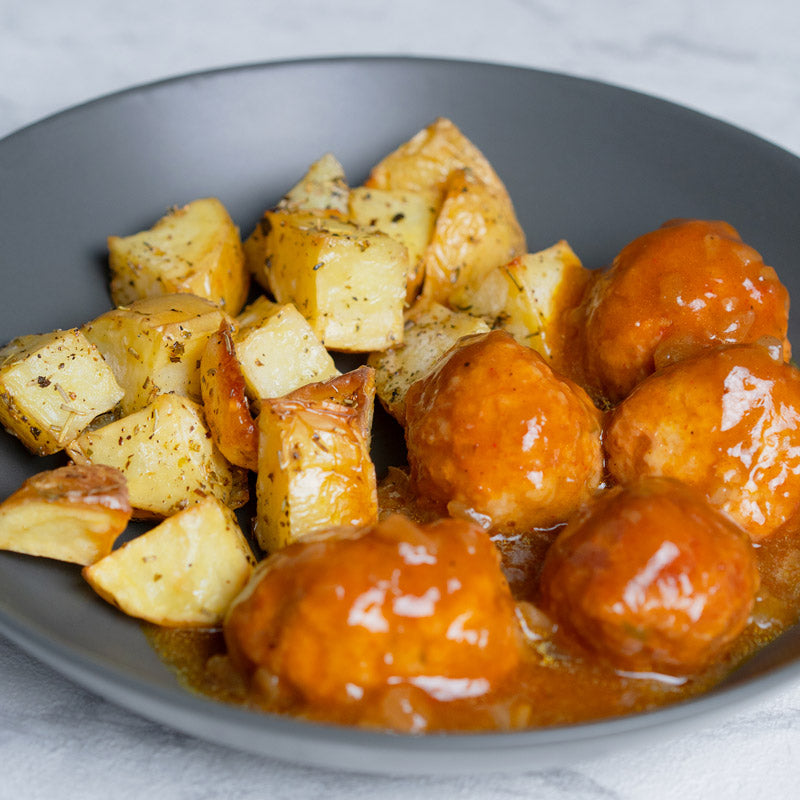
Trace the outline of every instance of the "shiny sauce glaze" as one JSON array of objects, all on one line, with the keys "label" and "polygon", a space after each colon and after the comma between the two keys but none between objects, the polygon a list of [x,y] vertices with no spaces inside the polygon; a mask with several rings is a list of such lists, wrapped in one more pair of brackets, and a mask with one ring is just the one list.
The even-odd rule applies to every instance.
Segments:
[{"label": "shiny sauce glaze", "polygon": [[582,306],[576,309],[575,325],[563,342],[568,350],[562,366],[581,385],[596,399],[617,403],[654,370],[714,345],[755,342],[768,338],[778,341],[788,359],[791,349],[786,335],[790,296],[772,267],[766,265],[758,252],[743,242],[735,229],[724,221],[674,220],[637,238],[620,251],[609,270],[595,271]]},{"label": "shiny sauce glaze", "polygon": [[[312,706],[275,686],[247,682],[231,663],[220,631],[189,631],[146,626],[145,630],[154,648],[187,688],[222,702],[313,720],[407,732],[509,730],[577,723],[645,711],[694,697],[711,689],[751,655],[796,622],[800,613],[800,530],[788,527],[755,545],[761,581],[750,620],[724,657],[702,672],[683,678],[618,671],[601,662],[592,654],[583,652],[574,640],[563,638],[555,625],[537,609],[539,577],[544,557],[561,527],[494,537],[525,633],[523,656],[518,666],[489,693],[480,697],[439,700],[432,693],[407,684],[389,687],[351,705],[316,703]],[[422,523],[438,516],[413,496],[405,470],[391,469],[379,490],[383,516],[398,511]]]},{"label": "shiny sauce glaze", "polygon": [[[793,368],[775,364],[790,357],[786,330],[788,295],[772,269],[725,222],[673,221],[629,244],[608,269],[593,278],[565,329],[563,364],[576,364],[578,375],[569,375],[603,408],[615,408],[605,436],[608,476],[602,482],[601,434],[594,407],[582,428],[595,447],[587,457],[568,449],[556,423],[551,437],[541,419],[532,426],[527,403],[513,401],[521,385],[553,419],[576,418],[591,402],[567,403],[563,380],[548,373],[529,352],[522,355],[497,330],[474,339],[410,391],[411,421],[406,427],[410,472],[392,468],[378,491],[383,520],[398,512],[423,525],[449,513],[500,524],[492,535],[513,600],[517,654],[508,669],[486,668],[487,692],[462,691],[437,670],[459,660],[451,643],[428,637],[435,669],[425,672],[427,685],[411,680],[363,682],[353,687],[352,703],[315,691],[311,683],[290,687],[272,667],[258,666],[246,680],[235,649],[227,650],[221,633],[149,629],[151,642],[188,688],[221,701],[299,718],[405,732],[512,730],[578,723],[641,712],[694,697],[714,687],[755,652],[796,622],[800,614],[800,530],[794,464],[800,445],[793,438],[800,401]],[[534,516],[555,497],[568,503],[554,517],[566,520],[586,498],[565,496],[568,483],[623,491],[643,474],[687,481],[714,505],[736,518],[754,541],[737,573],[749,576],[747,604],[718,658],[683,664],[709,664],[667,674],[613,668],[611,656],[553,621],[539,608],[565,609],[547,591],[548,568],[560,551],[553,544],[563,527],[536,528],[553,520]],[[721,500],[753,482],[782,498],[745,496],[747,508],[763,501],[776,509],[773,520],[740,519]],[[710,368],[698,353],[725,346],[737,359],[734,372]],[[636,603],[611,623],[626,642],[646,631],[635,623]],[[330,572],[327,578],[354,607],[365,584]],[[328,681],[327,667],[340,676],[351,674],[328,662],[324,648],[308,646],[317,659],[306,672]],[[685,474],[700,452],[717,461],[698,470],[718,478],[712,486]],[[446,616],[444,591],[417,628],[434,630]],[[696,562],[722,574],[729,566],[725,552],[711,548]],[[641,568],[635,578],[642,595],[657,595],[664,585]],[[465,578],[481,603],[488,573],[476,566]],[[730,463],[751,440],[760,446],[746,455],[747,474],[738,479]],[[349,621],[321,632],[349,643],[360,636]],[[691,601],[715,604],[716,583],[709,591],[686,589]],[[364,647],[338,648],[360,665],[377,643]],[[753,551],[760,579],[752,609],[742,631],[754,585]],[[553,455],[547,474],[558,476],[549,487],[538,464]],[[403,586],[398,599],[417,603],[420,594]],[[502,627],[494,618],[482,627],[488,639]],[[263,664],[269,665],[277,640],[267,642]],[[336,621],[338,612],[322,607],[319,618]],[[726,379],[743,375],[749,370],[740,391]],[[697,376],[680,362],[701,360]],[[788,452],[773,453],[776,440],[787,441]],[[532,444],[547,441],[556,446],[540,453]],[[573,576],[591,574],[585,559]],[[495,563],[494,589],[505,585]],[[735,442],[719,436],[739,426]],[[379,660],[373,660],[374,675],[386,677]],[[514,501],[499,508],[492,504],[496,496]],[[560,542],[573,537],[575,516]],[[262,603],[271,625],[275,616],[269,603]],[[407,638],[394,644],[404,659]],[[677,374],[681,386],[661,388]],[[587,470],[572,474],[571,466],[586,462]],[[414,401],[424,414],[414,423]],[[738,597],[733,580],[727,597]],[[447,475],[455,476],[449,485],[439,486]],[[631,586],[622,579],[622,599]],[[676,576],[691,584],[690,572]],[[483,561],[496,558],[490,547]],[[686,449],[675,454],[676,439]]]}]

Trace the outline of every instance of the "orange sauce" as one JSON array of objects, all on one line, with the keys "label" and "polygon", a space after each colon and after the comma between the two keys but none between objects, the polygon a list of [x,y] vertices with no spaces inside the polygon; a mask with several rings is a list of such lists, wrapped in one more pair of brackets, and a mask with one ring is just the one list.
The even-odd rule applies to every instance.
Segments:
[{"label": "orange sauce", "polygon": [[[535,606],[542,560],[558,529],[532,531],[512,537],[495,538],[508,582],[517,601],[529,645],[520,667],[490,694],[477,698],[440,701],[415,686],[395,686],[344,708],[310,707],[270,686],[249,686],[229,663],[220,631],[175,630],[146,625],[146,633],[154,648],[187,688],[216,700],[268,712],[289,714],[295,717],[375,728],[417,732],[449,730],[512,730],[582,722],[640,712],[684,700],[709,690],[751,655],[796,622],[800,614],[800,531],[790,530],[779,532],[759,543],[756,552],[762,580],[750,621],[724,658],[702,672],[685,679],[618,672],[562,638]],[[410,495],[405,471],[391,469],[379,491],[382,513],[401,512],[422,523],[436,516]]]}]

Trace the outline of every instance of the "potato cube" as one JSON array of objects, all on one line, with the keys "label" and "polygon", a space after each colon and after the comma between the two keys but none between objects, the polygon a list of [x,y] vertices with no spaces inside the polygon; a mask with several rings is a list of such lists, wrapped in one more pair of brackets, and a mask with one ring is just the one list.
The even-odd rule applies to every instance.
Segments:
[{"label": "potato cube", "polygon": [[453,171],[468,168],[479,181],[501,193],[505,193],[505,187],[492,166],[483,154],[459,129],[450,119],[439,118],[387,156],[372,169],[366,184],[370,188],[408,191],[425,195],[437,210],[443,199],[448,179]]},{"label": "potato cube", "polygon": [[370,354],[368,362],[376,371],[376,392],[384,408],[403,425],[405,418],[405,396],[411,384],[425,376],[443,354],[451,348],[463,336],[487,332],[491,329],[485,321],[466,313],[453,311],[437,304],[414,307],[408,315],[403,344],[381,353]]},{"label": "potato cube", "polygon": [[96,346],[79,330],[71,329],[38,335],[22,336],[0,349],[0,422],[30,450],[39,455],[51,454],[61,450],[87,427],[95,417],[114,408],[123,396],[123,390]]},{"label": "potato cube", "polygon": [[311,165],[307,173],[282,199],[278,205],[280,209],[293,211],[302,210],[330,210],[345,214],[348,206],[348,190],[342,165],[332,154],[327,153]]},{"label": "potato cube", "polygon": [[310,384],[282,398],[265,400],[259,418],[260,438],[255,531],[259,544],[268,552],[273,552],[307,534],[335,526],[360,526],[375,522],[378,512],[375,470],[369,455],[370,431],[374,399],[374,371],[367,366],[322,383]]},{"label": "potato cube", "polygon": [[82,571],[84,578],[101,597],[127,614],[162,626],[181,627],[210,627],[220,624],[228,607],[248,581],[255,563],[255,558],[231,511],[213,497],[207,499],[172,516],[153,528]]},{"label": "potato cube", "polygon": [[436,221],[432,239],[423,259],[424,280],[422,294],[427,300],[460,308],[465,305],[464,296],[490,269],[508,263],[512,258],[525,252],[525,237],[517,219],[510,199],[504,188],[498,189],[483,182],[468,170],[455,170],[447,181],[445,197]]},{"label": "potato cube", "polygon": [[176,293],[188,293],[203,297],[224,307],[228,313],[235,315],[246,302],[250,276],[244,265],[244,255],[238,230],[222,203],[216,197],[196,200],[181,208],[174,208],[150,229],[126,237],[110,236],[108,242],[111,277],[110,290],[114,305],[125,305],[141,298]]},{"label": "potato cube", "polygon": [[409,270],[406,282],[406,304],[410,305],[416,296],[423,279],[423,273],[420,262],[431,239],[438,208],[423,195],[404,191],[396,191],[359,187],[351,190],[349,197],[349,218],[359,225],[376,228],[402,243],[409,252]]},{"label": "potato cube", "polygon": [[233,338],[236,354],[250,396],[258,403],[260,398],[281,396],[308,383],[326,380],[339,374],[331,356],[318,339],[308,322],[291,303],[277,304],[262,296],[249,306],[237,318],[238,325]]},{"label": "potato cube", "polygon": [[168,516],[212,494],[233,509],[243,505],[248,497],[247,472],[228,463],[213,443],[200,406],[188,399],[174,394],[159,395],[150,406],[96,430],[85,432],[68,446],[68,453],[77,464],[103,464],[119,468],[127,479],[130,501],[138,516]]},{"label": "potato cube", "polygon": [[360,352],[384,349],[402,340],[403,310],[409,259],[406,247],[383,233],[362,228],[328,213],[267,211],[248,242],[248,258],[258,280],[270,289],[279,303],[292,303],[309,322],[316,335],[327,349]]},{"label": "potato cube", "polygon": [[564,313],[579,304],[591,273],[583,267],[579,259],[566,241],[562,240],[547,249],[518,257],[507,264],[489,271],[473,291],[465,293],[464,301],[469,304],[471,313],[495,319],[499,325],[510,332],[518,341],[533,348],[552,364],[557,365],[564,334]]},{"label": "potato cube", "polygon": [[170,392],[178,393],[197,401],[201,399],[199,365],[209,336],[219,329],[221,323],[226,317],[223,311],[210,301],[190,294],[174,294],[139,300],[128,306],[109,311],[82,327],[87,339],[97,347],[125,391],[121,404],[122,413],[130,414],[150,404],[157,395]]},{"label": "potato cube", "polygon": [[117,537],[124,531],[131,516],[131,508],[124,476],[118,470],[104,466],[86,466],[71,465],[33,475],[21,487],[0,505],[0,548],[30,555],[51,558],[84,565],[91,564],[109,554]]}]

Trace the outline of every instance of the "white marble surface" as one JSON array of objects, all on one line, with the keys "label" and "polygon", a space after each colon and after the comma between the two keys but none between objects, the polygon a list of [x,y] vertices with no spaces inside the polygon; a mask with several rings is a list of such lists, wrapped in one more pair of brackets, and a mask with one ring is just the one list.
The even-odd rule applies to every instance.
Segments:
[{"label": "white marble surface", "polygon": [[[0,136],[72,104],[124,87],[180,73],[224,65],[305,56],[351,53],[417,54],[463,57],[532,66],[606,80],[674,100],[746,128],[800,155],[800,5],[794,0],[705,0],[604,0],[394,0],[301,0],[281,2],[143,0],[113,3],[102,0],[0,0]],[[217,747],[146,721],[90,695],[0,638],[0,798],[139,798],[146,792],[163,798],[248,797],[409,798],[690,798],[694,797],[789,798],[800,793],[800,685],[790,686],[715,725],[650,748],[548,770],[454,779],[364,777],[298,767]]]}]

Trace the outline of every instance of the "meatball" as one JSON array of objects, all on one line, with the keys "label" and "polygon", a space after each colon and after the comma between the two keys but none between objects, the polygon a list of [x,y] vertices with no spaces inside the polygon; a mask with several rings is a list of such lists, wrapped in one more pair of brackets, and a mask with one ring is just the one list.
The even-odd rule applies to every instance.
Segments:
[{"label": "meatball", "polygon": [[772,357],[768,349],[757,345],[733,345],[712,349],[661,370],[641,383],[610,415],[605,437],[609,473],[621,483],[642,475],[672,476],[699,489],[715,507],[720,508],[757,540],[767,536],[797,514],[800,504],[800,371]]},{"label": "meatball", "polygon": [[646,478],[632,485],[618,486],[597,497],[565,527],[547,553],[541,579],[542,605],[567,632],[618,669],[680,675],[698,671],[722,653],[747,624],[759,581],[752,545],[743,531],[691,489],[669,478]]},{"label": "meatball", "polygon": [[500,567],[498,552],[484,530],[464,520],[442,520],[421,527],[397,514],[367,529],[337,529],[324,536],[308,537],[289,546],[262,562],[226,617],[223,631],[232,661],[247,671],[261,669],[285,682],[307,702],[321,706],[350,704],[373,692],[402,683],[416,687],[441,700],[484,695],[519,664],[522,647],[513,599]]},{"label": "meatball", "polygon": [[520,344],[503,331],[467,337],[446,355],[433,372],[410,387],[406,400],[406,438],[412,483],[419,494],[456,516],[468,516],[497,531],[551,526],[563,521],[597,489],[602,479],[601,416],[586,393],[570,381],[555,374],[538,353]]},{"label": "meatball", "polygon": [[787,291],[772,268],[765,265],[759,253],[742,242],[736,230],[725,222],[677,219],[632,241],[617,255],[610,269],[594,282],[577,316],[583,325],[577,360],[582,361],[581,382],[595,398],[613,404],[625,397],[636,384],[659,367],[707,347],[725,343],[753,343],[766,336],[776,339],[783,348],[785,361],[790,357],[790,346],[786,338],[789,300]]}]

